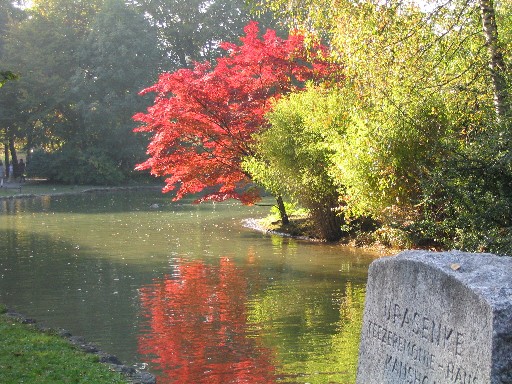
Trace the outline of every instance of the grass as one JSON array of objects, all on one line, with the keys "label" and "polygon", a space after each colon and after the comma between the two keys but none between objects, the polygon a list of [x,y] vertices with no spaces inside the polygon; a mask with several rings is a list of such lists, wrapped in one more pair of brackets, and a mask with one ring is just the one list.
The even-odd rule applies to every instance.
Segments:
[{"label": "grass", "polygon": [[59,336],[41,331],[29,324],[23,324],[1,313],[0,318],[0,383],[12,384],[23,383],[43,384],[70,383],[92,383],[103,384],[128,383],[120,373],[111,371],[107,365],[99,363],[96,355],[84,353]]}]

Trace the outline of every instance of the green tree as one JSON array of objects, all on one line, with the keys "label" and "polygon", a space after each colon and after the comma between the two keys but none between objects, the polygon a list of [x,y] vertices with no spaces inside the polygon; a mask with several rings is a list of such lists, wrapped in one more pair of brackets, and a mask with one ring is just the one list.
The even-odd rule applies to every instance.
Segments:
[{"label": "green tree", "polygon": [[[0,0],[0,88],[9,81],[19,79],[19,75],[12,70],[17,67],[14,65],[8,65],[5,63],[6,59],[5,47],[6,37],[10,28],[25,17],[25,13],[19,8],[15,6],[18,2],[4,0]],[[14,147],[14,133],[11,127],[12,119],[12,111],[8,104],[4,101],[12,98],[12,93],[8,90],[3,89],[0,95],[0,142],[4,144],[5,151],[4,154],[4,160],[5,164],[9,164],[10,160],[9,142],[11,141],[11,147]],[[16,154],[14,153],[14,157],[16,160]],[[6,69],[11,68],[11,70]]]},{"label": "green tree", "polygon": [[147,14],[148,20],[159,29],[160,42],[167,55],[168,61],[165,65],[165,70],[172,70],[189,66],[192,61],[211,61],[224,53],[220,47],[220,43],[225,41],[236,42],[239,37],[243,35],[243,28],[252,20],[259,21],[263,30],[270,28],[276,30],[277,26],[268,11],[256,17],[250,15],[250,9],[244,0],[191,0],[187,1],[173,0],[129,0],[139,8],[141,13]]},{"label": "green tree", "polygon": [[8,117],[9,139],[24,140],[27,149],[37,148],[29,170],[43,177],[73,183],[117,183],[132,175],[134,165],[142,159],[144,148],[143,137],[132,135],[134,125],[130,116],[148,104],[136,93],[156,79],[156,70],[161,62],[156,34],[144,17],[120,1],[106,0],[90,2],[67,0],[36,1],[30,11],[31,17],[10,26],[5,43],[5,67],[16,67],[21,76],[20,81],[5,86],[0,98]]},{"label": "green tree", "polygon": [[90,23],[90,31],[77,47],[79,67],[71,80],[71,97],[82,122],[83,130],[75,132],[75,136],[64,145],[71,148],[77,155],[87,160],[83,167],[91,169],[97,176],[90,175],[86,178],[99,182],[115,182],[133,176],[135,165],[143,160],[145,143],[143,136],[131,133],[136,126],[131,117],[136,111],[146,108],[149,104],[148,98],[143,98],[138,95],[139,91],[156,80],[158,67],[162,60],[162,56],[158,48],[157,31],[132,7],[127,5],[121,0],[107,0]]},{"label": "green tree", "polygon": [[336,92],[310,86],[306,91],[292,94],[279,100],[267,117],[271,127],[257,135],[254,151],[256,155],[245,160],[244,166],[254,179],[276,195],[288,196],[309,210],[318,232],[319,237],[331,241],[339,240],[342,234],[341,226],[343,222],[343,216],[340,211],[341,203],[337,186],[331,175],[332,157],[335,153],[331,144],[335,138],[342,136],[346,127],[346,113],[343,109],[343,98]]},{"label": "green tree", "polygon": [[510,4],[487,1],[454,0],[441,4],[437,2],[367,1],[358,2],[346,1],[303,0],[297,1],[263,0],[257,2],[287,18],[290,24],[314,31],[322,30],[338,53],[333,59],[343,58],[347,80],[345,84],[352,90],[345,102],[350,105],[352,124],[338,146],[340,150],[334,158],[338,171],[336,177],[338,184],[347,190],[349,207],[360,214],[369,214],[385,220],[385,210],[390,208],[403,214],[403,223],[416,236],[428,237],[439,244],[474,250],[494,250],[512,253],[512,245],[503,239],[511,238],[512,214],[510,152],[510,109],[508,73],[510,30],[505,21],[510,20]]},{"label": "green tree", "polygon": [[64,141],[68,139],[75,128],[79,129],[79,121],[69,97],[70,85],[69,79],[73,76],[78,64],[76,56],[76,49],[80,35],[78,30],[69,25],[62,23],[60,19],[51,15],[47,17],[30,9],[31,16],[10,27],[8,33],[5,44],[5,62],[8,67],[15,68],[20,75],[20,80],[14,84],[9,84],[9,88],[13,88],[9,102],[14,115],[14,120],[11,125],[17,127],[19,137],[27,139],[29,145],[39,145],[56,149]]},{"label": "green tree", "polygon": [[25,12],[14,4],[19,4],[19,1],[0,0],[0,58],[3,53],[3,49],[5,42],[5,38],[8,31],[9,27],[13,22],[21,20],[25,17]]},{"label": "green tree", "polygon": [[74,31],[84,33],[88,30],[90,24],[94,18],[102,4],[104,0],[89,0],[85,1],[81,0],[32,0],[31,11],[36,14],[46,19],[49,19],[57,21],[61,24],[71,26]]},{"label": "green tree", "polygon": [[[314,31],[321,29],[326,33],[338,56],[333,59],[343,58],[347,80],[344,86],[350,89],[344,102],[350,105],[351,117],[354,123],[342,142],[338,146],[341,150],[337,158],[339,171],[337,175],[339,185],[347,187],[351,195],[349,200],[360,213],[378,215],[384,206],[399,197],[402,202],[408,204],[417,197],[420,186],[409,178],[404,179],[404,174],[411,174],[410,169],[401,169],[400,166],[409,166],[409,162],[397,159],[415,159],[416,147],[407,142],[406,137],[417,137],[425,113],[418,119],[418,107],[427,100],[433,100],[440,94],[457,93],[456,89],[485,84],[479,71],[486,63],[480,59],[469,64],[466,55],[471,54],[479,59],[477,44],[469,44],[462,49],[456,43],[463,39],[470,39],[474,43],[473,29],[456,32],[455,24],[463,22],[469,23],[473,15],[463,7],[457,20],[448,15],[445,9],[439,8],[436,12],[428,13],[410,3],[366,1],[362,2],[338,1],[333,8],[331,2],[319,0],[293,2],[291,8],[287,2],[269,1],[267,5],[282,12],[294,23]],[[474,104],[474,95],[463,95],[459,92],[456,98],[447,98],[449,113],[466,117]],[[432,102],[434,111],[440,110],[440,122],[447,112],[436,107],[437,102]],[[431,157],[439,156],[431,146]],[[354,151],[360,156],[346,156]],[[445,31],[446,35],[439,35],[439,30]]]}]

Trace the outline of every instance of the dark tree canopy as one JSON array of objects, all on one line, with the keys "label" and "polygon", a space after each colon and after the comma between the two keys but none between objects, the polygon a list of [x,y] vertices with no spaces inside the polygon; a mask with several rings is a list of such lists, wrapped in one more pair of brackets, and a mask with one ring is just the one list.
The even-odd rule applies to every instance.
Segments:
[{"label": "dark tree canopy", "polygon": [[130,0],[140,11],[146,14],[152,25],[158,27],[160,38],[160,42],[167,55],[169,61],[164,67],[167,71],[183,67],[190,66],[193,61],[213,60],[223,53],[219,45],[222,41],[236,41],[243,33],[244,26],[251,20],[259,21],[265,28],[269,27],[276,28],[276,23],[268,12],[259,16],[251,15],[249,5],[243,0],[191,0],[187,1],[177,0]]}]

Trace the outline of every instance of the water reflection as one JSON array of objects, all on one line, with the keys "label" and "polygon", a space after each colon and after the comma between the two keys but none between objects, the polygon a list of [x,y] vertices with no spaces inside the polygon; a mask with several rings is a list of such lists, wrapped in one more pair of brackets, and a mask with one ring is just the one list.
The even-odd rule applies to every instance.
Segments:
[{"label": "water reflection", "polygon": [[332,280],[320,280],[311,278],[285,284],[277,283],[268,288],[255,298],[249,320],[260,328],[264,339],[264,345],[276,351],[276,355],[281,366],[282,378],[281,382],[321,384],[328,383],[354,383],[356,368],[359,337],[362,320],[362,312],[364,300],[364,284],[355,284],[349,281],[333,284]]},{"label": "water reflection", "polygon": [[[376,255],[349,248],[264,235],[241,226],[242,219],[264,216],[269,210],[265,207],[245,207],[232,203],[193,205],[186,202],[175,204],[157,191],[141,191],[92,194],[0,201],[0,302],[41,321],[49,326],[69,329],[74,334],[84,336],[128,364],[147,363],[160,374],[160,383],[353,383],[367,268]],[[158,209],[149,208],[158,203]]]},{"label": "water reflection", "polygon": [[[139,350],[160,374],[160,383],[309,383],[314,384],[355,383],[356,362],[364,298],[364,283],[344,282],[340,288],[339,282],[312,273],[309,278],[291,279],[285,270],[269,279],[260,273],[250,273],[247,267],[239,268],[229,258],[222,258],[218,265],[209,265],[202,261],[177,260],[172,274],[141,288],[140,295],[145,322],[139,335]],[[250,251],[246,262],[255,263],[255,254]]]},{"label": "water reflection", "polygon": [[139,347],[142,354],[149,356],[155,368],[161,372],[159,383],[180,383],[184,384],[213,383],[275,383],[272,351],[262,345],[261,337],[251,328],[247,320],[247,309],[248,281],[242,270],[227,258],[221,258],[218,266],[206,265],[204,261],[178,262],[172,275],[155,281],[140,290],[143,312],[147,322],[144,333],[139,336]]}]

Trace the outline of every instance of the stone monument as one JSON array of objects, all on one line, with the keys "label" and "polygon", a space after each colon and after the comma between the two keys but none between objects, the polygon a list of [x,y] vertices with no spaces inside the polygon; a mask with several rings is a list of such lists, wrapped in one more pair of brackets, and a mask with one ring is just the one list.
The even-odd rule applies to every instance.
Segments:
[{"label": "stone monument", "polygon": [[512,257],[458,252],[407,251],[393,257],[378,259],[370,265],[359,354],[357,384],[512,384]]}]

